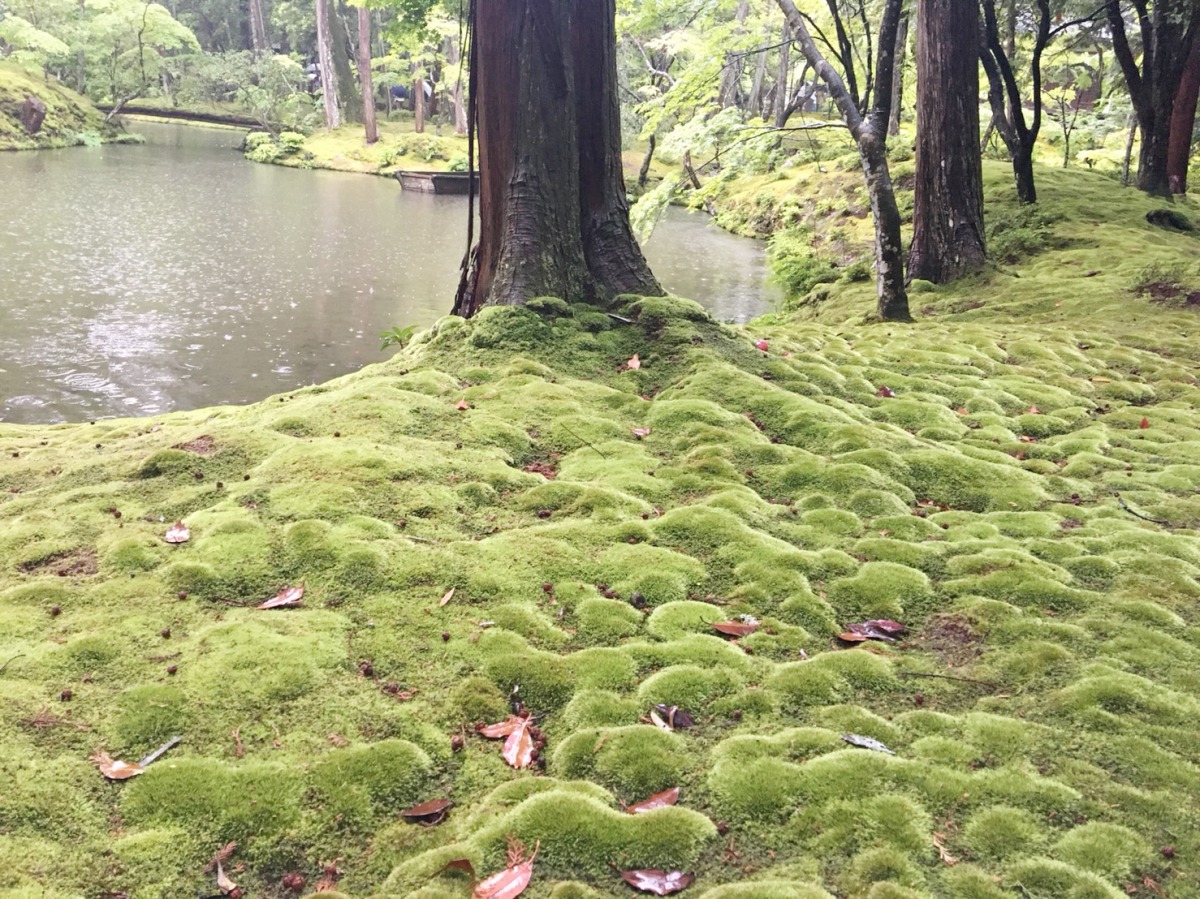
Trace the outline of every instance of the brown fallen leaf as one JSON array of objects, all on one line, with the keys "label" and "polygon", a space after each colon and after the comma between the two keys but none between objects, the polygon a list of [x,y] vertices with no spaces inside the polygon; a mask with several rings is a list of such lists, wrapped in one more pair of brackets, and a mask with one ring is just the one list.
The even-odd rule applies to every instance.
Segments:
[{"label": "brown fallen leaf", "polygon": [[951,867],[957,865],[959,860],[948,851],[944,843],[945,835],[935,831],[932,835],[932,842],[937,849],[941,860],[944,864]]},{"label": "brown fallen leaf", "polygon": [[428,801],[401,812],[401,816],[411,823],[415,823],[424,826],[433,826],[439,824],[447,817],[449,810],[453,804],[449,799],[441,798]]},{"label": "brown fallen leaf", "polygon": [[238,889],[237,884],[225,874],[221,861],[217,860],[216,882],[217,886],[225,895],[229,895]]},{"label": "brown fallen leaf", "polygon": [[141,774],[145,769],[140,765],[119,760],[113,760],[107,753],[100,751],[93,755],[91,759],[105,777],[111,780],[125,780]]},{"label": "brown fallen leaf", "polygon": [[532,854],[525,860],[525,847],[510,835],[507,855],[508,867],[477,884],[472,894],[472,899],[514,899],[523,892],[531,880],[534,861],[541,843],[536,844]]},{"label": "brown fallen leaf", "polygon": [[447,863],[437,872],[439,874],[448,870],[457,870],[465,872],[470,877],[473,883],[477,879],[475,870],[471,860],[464,858],[455,859]]},{"label": "brown fallen leaf", "polygon": [[299,605],[302,601],[306,587],[302,581],[299,586],[285,587],[274,597],[267,600],[257,606],[258,609],[263,610]]},{"label": "brown fallen leaf", "polygon": [[876,393],[876,396],[882,398],[894,398],[897,394],[889,387],[885,385],[879,388]]},{"label": "brown fallen leaf", "polygon": [[219,849],[205,866],[202,873],[208,874],[212,873],[215,869],[218,863],[226,862],[230,860],[238,848],[238,843],[235,841],[231,841]]},{"label": "brown fallen leaf", "polygon": [[479,728],[478,732],[483,736],[494,739],[506,737],[501,755],[510,766],[519,769],[528,767],[533,762],[536,745],[542,734],[531,718],[519,715],[514,715],[505,721]]},{"label": "brown fallen leaf", "polygon": [[625,364],[625,368],[628,370],[639,370],[641,366],[641,361],[638,354],[635,353]]},{"label": "brown fallen leaf", "polygon": [[187,542],[190,538],[190,531],[182,521],[177,521],[172,527],[167,530],[163,538],[167,543],[176,544]]},{"label": "brown fallen leaf", "polygon": [[450,588],[442,597],[439,602],[439,606],[444,606],[450,602],[453,597],[455,593],[455,588]]},{"label": "brown fallen leaf", "polygon": [[864,639],[895,643],[899,637],[908,632],[907,628],[898,622],[885,619],[874,619],[848,625],[845,633],[839,634],[839,638],[847,642],[860,642]]},{"label": "brown fallen leaf", "polygon": [[657,869],[622,870],[621,877],[634,889],[642,892],[660,896],[670,895],[681,891],[691,885],[694,880],[694,875],[678,871],[665,871]]},{"label": "brown fallen leaf", "polygon": [[670,706],[663,704],[657,704],[655,708],[662,715],[666,716],[666,722],[672,730],[679,729],[688,729],[695,726],[695,720],[687,711],[675,706]]},{"label": "brown fallen leaf", "polygon": [[714,622],[711,626],[720,633],[730,636],[737,637],[743,637],[753,633],[759,629],[760,623],[752,618],[747,620],[735,621]]},{"label": "brown fallen leaf", "polygon": [[676,786],[665,791],[660,792],[636,803],[630,805],[624,810],[629,814],[638,814],[661,808],[676,805],[680,795],[680,788]]},{"label": "brown fallen leaf", "polygon": [[455,408],[460,411],[464,411],[468,410],[472,408],[471,404],[464,399],[456,402]]}]

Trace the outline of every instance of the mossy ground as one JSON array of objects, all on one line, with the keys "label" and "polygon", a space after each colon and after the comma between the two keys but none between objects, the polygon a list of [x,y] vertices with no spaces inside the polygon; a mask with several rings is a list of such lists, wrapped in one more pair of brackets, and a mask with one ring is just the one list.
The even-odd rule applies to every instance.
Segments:
[{"label": "mossy ground", "polygon": [[[628,298],[613,306],[631,325],[553,299],[441,322],[386,364],[250,406],[54,427],[0,426],[0,871],[0,897],[172,898],[213,892],[204,864],[223,843],[238,840],[236,877],[253,896],[282,897],[281,877],[299,871],[313,887],[324,865],[336,863],[346,897],[467,896],[465,878],[437,871],[456,856],[497,870],[508,834],[541,848],[529,897],[626,895],[611,866],[694,869],[697,897],[1091,897],[1200,895],[1200,391],[1195,310],[1167,308],[1125,290],[1129,270],[1150,261],[1191,261],[1194,239],[1147,230],[1144,200],[1091,175],[1043,187],[1097,207],[1094,217],[1060,224],[1072,241],[1018,269],[928,294],[932,311],[914,325],[863,324],[869,300],[848,289],[831,297],[817,322],[782,316],[747,330],[721,326],[685,300]],[[513,687],[544,719],[546,773],[513,772],[471,724],[503,716]],[[86,759],[98,749],[132,761],[176,733],[184,742],[133,781],[108,784]],[[842,648],[833,635],[864,616],[897,617],[913,630],[906,642]],[[442,794],[457,803],[446,823],[428,830],[398,820],[399,809]],[[668,735],[641,720],[655,702],[687,706],[698,726]],[[620,806],[678,784],[679,806],[631,817]],[[748,613],[764,626],[735,645],[709,623]],[[304,607],[260,612],[253,605],[304,579]],[[895,757],[846,746],[845,731],[885,741]],[[169,547],[160,536],[179,517],[193,529],[190,543]]]},{"label": "mossy ground", "polygon": [[[66,147],[117,139],[122,135],[104,122],[104,117],[89,100],[56,81],[46,81],[13,63],[0,61],[0,150],[13,150]],[[20,108],[28,96],[35,96],[45,103],[47,111],[42,127],[36,135],[28,135],[20,121]]]}]

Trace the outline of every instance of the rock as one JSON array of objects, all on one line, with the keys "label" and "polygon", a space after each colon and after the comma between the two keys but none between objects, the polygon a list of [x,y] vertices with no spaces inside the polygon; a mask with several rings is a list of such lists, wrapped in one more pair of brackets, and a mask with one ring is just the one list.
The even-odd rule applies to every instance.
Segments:
[{"label": "rock", "polygon": [[41,129],[47,110],[45,103],[36,96],[27,96],[20,108],[20,120],[27,133],[31,135],[37,134]]},{"label": "rock", "polygon": [[1196,227],[1189,218],[1181,213],[1168,209],[1157,209],[1146,214],[1146,220],[1151,224],[1171,231],[1186,232],[1194,232]]}]

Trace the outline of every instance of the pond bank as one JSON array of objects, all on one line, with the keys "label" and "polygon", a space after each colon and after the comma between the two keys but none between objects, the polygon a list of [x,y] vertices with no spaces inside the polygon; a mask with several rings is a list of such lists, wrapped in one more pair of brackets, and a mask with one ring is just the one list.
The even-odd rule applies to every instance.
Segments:
[{"label": "pond bank", "polygon": [[[0,61],[0,151],[61,148],[110,142],[137,141],[135,136],[125,134],[119,129],[105,122],[103,114],[85,97],[76,93],[57,81],[45,81],[13,63]],[[45,117],[32,134],[22,119],[22,109],[30,97],[44,106]]]}]

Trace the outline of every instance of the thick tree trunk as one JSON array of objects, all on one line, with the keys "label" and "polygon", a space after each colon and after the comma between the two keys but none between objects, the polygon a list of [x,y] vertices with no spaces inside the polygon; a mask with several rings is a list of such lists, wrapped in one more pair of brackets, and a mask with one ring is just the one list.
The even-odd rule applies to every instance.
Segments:
[{"label": "thick tree trunk", "polygon": [[320,76],[326,128],[331,130],[340,127],[342,120],[337,100],[337,77],[333,60],[333,47],[330,26],[330,4],[337,0],[316,0],[315,10],[316,14],[318,60],[318,71]]},{"label": "thick tree trunk", "polygon": [[1200,34],[1194,40],[1185,70],[1174,99],[1171,122],[1167,164],[1169,188],[1174,195],[1187,193],[1188,172],[1198,101],[1200,97]]},{"label": "thick tree trunk", "polygon": [[454,313],[469,316],[486,304],[517,305],[537,296],[559,296],[573,302],[591,301],[622,292],[661,293],[630,232],[621,165],[619,119],[616,92],[614,0],[592,0],[582,5],[570,0],[477,0],[472,65],[472,103],[480,139],[480,239],[456,299]]},{"label": "thick tree trunk", "polygon": [[369,145],[379,140],[376,120],[373,83],[371,67],[371,40],[370,11],[364,6],[359,6],[358,11],[358,67],[363,119],[365,134],[365,142]]},{"label": "thick tree trunk", "polygon": [[979,145],[978,72],[979,8],[975,0],[919,0],[918,76],[916,182],[913,222],[914,232],[909,261],[909,277],[939,283],[949,282],[984,265],[986,258],[983,219],[982,163]]},{"label": "thick tree trunk", "polygon": [[892,82],[892,97],[888,133],[892,136],[899,135],[904,86],[903,72],[906,59],[908,39],[908,15],[903,15],[900,21],[897,32],[895,54],[895,64]]},{"label": "thick tree trunk", "polygon": [[355,88],[351,64],[350,40],[347,25],[339,10],[339,0],[328,0],[328,11],[330,19],[330,36],[333,66],[337,77],[337,101],[343,123],[359,122],[361,102],[359,95]]},{"label": "thick tree trunk", "polygon": [[270,46],[262,4],[262,0],[250,0],[250,17],[252,48],[257,55],[269,51]]}]

